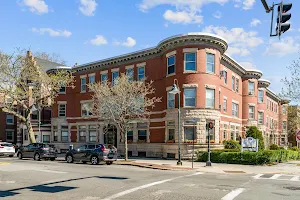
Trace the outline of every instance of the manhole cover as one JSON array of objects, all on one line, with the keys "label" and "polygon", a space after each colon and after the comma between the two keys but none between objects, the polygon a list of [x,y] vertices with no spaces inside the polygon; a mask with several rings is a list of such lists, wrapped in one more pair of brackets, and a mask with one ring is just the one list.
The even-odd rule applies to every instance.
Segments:
[{"label": "manhole cover", "polygon": [[290,187],[283,187],[290,190],[300,190],[300,187],[288,186]]},{"label": "manhole cover", "polygon": [[243,171],[223,171],[226,173],[246,173]]}]

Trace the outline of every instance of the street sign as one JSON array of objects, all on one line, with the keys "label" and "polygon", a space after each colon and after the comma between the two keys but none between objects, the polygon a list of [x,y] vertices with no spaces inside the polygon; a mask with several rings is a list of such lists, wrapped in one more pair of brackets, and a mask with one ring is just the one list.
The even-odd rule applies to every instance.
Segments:
[{"label": "street sign", "polygon": [[299,142],[300,142],[300,132],[299,128],[296,132],[296,141]]},{"label": "street sign", "polygon": [[246,137],[248,138],[242,139],[242,151],[246,150],[251,151],[256,151],[257,153],[258,149],[258,139],[254,139],[253,137]]}]

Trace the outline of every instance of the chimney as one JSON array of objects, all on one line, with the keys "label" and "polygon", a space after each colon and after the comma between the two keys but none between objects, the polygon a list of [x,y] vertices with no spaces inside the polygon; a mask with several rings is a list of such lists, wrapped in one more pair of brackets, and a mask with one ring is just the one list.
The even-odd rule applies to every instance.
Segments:
[{"label": "chimney", "polygon": [[74,67],[78,66],[78,65],[77,61],[74,66]]}]

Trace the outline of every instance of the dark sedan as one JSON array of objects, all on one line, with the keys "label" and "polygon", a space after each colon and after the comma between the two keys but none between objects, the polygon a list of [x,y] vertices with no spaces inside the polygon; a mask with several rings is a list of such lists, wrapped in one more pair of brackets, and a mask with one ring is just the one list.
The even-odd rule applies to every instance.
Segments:
[{"label": "dark sedan", "polygon": [[21,146],[18,151],[17,154],[17,155],[19,159],[26,158],[33,158],[33,159],[38,161],[41,159],[49,159],[52,161],[54,161],[55,160],[57,156],[57,152],[54,146],[54,145],[42,143],[32,143],[26,146]]},{"label": "dark sedan", "polygon": [[102,161],[103,161],[108,165],[112,164],[113,162],[117,160],[117,150],[114,146],[110,145],[98,144],[85,144],[76,149],[72,149],[67,152],[65,158],[65,160],[69,163],[77,162],[81,162],[85,163],[87,162],[91,162],[91,164],[95,165]]}]

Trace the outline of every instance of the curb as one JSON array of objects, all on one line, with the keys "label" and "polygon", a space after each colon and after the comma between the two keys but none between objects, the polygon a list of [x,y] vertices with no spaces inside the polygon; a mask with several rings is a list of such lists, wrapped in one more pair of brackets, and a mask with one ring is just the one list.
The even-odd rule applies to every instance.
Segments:
[{"label": "curb", "polygon": [[176,167],[168,167],[155,164],[141,163],[128,162],[120,161],[116,161],[118,162],[114,162],[114,164],[119,165],[135,166],[136,167],[147,168],[151,169],[164,170],[181,171],[192,171],[197,169],[188,168]]}]

